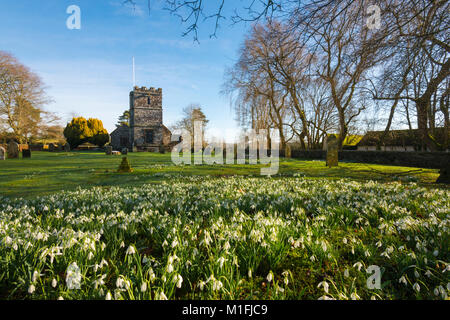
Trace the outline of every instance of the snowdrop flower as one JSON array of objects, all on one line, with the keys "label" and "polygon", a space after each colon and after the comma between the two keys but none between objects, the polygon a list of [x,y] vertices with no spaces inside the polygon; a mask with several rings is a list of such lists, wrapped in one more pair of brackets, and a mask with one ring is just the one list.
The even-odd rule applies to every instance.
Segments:
[{"label": "snowdrop flower", "polygon": [[231,247],[228,241],[224,244],[223,249],[226,251],[228,251],[230,248]]},{"label": "snowdrop flower", "polygon": [[164,242],[162,244],[163,247],[168,246],[168,243],[165,239]]},{"label": "snowdrop flower", "polygon": [[344,277],[349,277],[349,270],[347,269],[345,269],[344,273]]},{"label": "snowdrop flower", "polygon": [[205,283],[204,281],[200,280],[199,283],[199,287],[201,291],[203,291]]},{"label": "snowdrop flower", "polygon": [[110,292],[108,290],[108,293],[106,295],[105,300],[112,300],[112,296]]},{"label": "snowdrop flower", "polygon": [[120,244],[120,248],[124,248],[125,246],[125,244],[123,240]]},{"label": "snowdrop flower", "polygon": [[404,283],[402,284],[407,285],[407,281],[405,277],[406,276],[402,276],[399,280],[399,283]]},{"label": "snowdrop flower", "polygon": [[416,269],[414,272],[415,277],[418,278],[420,277],[420,275],[417,271]]},{"label": "snowdrop flower", "polygon": [[437,286],[434,290],[435,297],[436,296],[438,296],[440,292],[439,293],[439,289]]},{"label": "snowdrop flower", "polygon": [[71,290],[76,289],[80,289],[81,281],[81,273],[79,268],[76,262],[73,262],[68,268],[66,272],[66,283],[67,287]]},{"label": "snowdrop flower", "polygon": [[317,300],[336,300],[334,298],[326,296],[326,295],[322,296]]},{"label": "snowdrop flower", "polygon": [[167,296],[165,295],[163,291],[161,291],[157,296],[157,300],[168,300]]},{"label": "snowdrop flower", "polygon": [[32,284],[31,284],[28,289],[28,293],[31,294],[33,294],[35,291],[35,286]]},{"label": "snowdrop flower", "polygon": [[170,263],[169,263],[166,268],[166,270],[168,273],[172,273],[174,270],[173,265]]},{"label": "snowdrop flower", "polygon": [[178,244],[178,240],[176,239],[174,239],[171,245],[172,248],[175,248]]},{"label": "snowdrop flower", "polygon": [[316,261],[316,258],[313,254],[310,258],[311,261],[314,262]]},{"label": "snowdrop flower", "polygon": [[88,255],[88,260],[91,260],[94,256],[93,252],[91,250]]},{"label": "snowdrop flower", "polygon": [[439,252],[437,249],[435,250],[434,250],[433,254],[436,258],[438,256]]},{"label": "snowdrop flower", "polygon": [[220,267],[221,268],[222,268],[224,263],[226,260],[224,257],[220,257],[217,261],[219,263]]},{"label": "snowdrop flower", "polygon": [[360,298],[357,294],[356,292],[355,292],[351,294],[351,299],[354,300],[359,300]]},{"label": "snowdrop flower", "polygon": [[248,273],[248,277],[251,278],[252,278],[252,270],[253,269],[249,268]]},{"label": "snowdrop flower", "polygon": [[414,283],[413,288],[416,292],[420,292],[420,285],[418,283]]},{"label": "snowdrop flower", "polygon": [[176,286],[177,288],[181,288],[183,280],[182,276],[179,273],[174,279],[175,283],[176,281]]},{"label": "snowdrop flower", "polygon": [[53,284],[51,284],[54,289],[57,285],[57,280],[54,278],[53,277],[52,283]]},{"label": "snowdrop flower", "polygon": [[61,296],[59,296],[57,300],[63,300],[65,299]]},{"label": "snowdrop flower", "polygon": [[32,282],[34,283],[38,280],[36,279],[42,275],[37,271],[34,271],[33,274],[32,278]]},{"label": "snowdrop flower", "polygon": [[273,278],[273,274],[272,271],[270,271],[266,278],[269,283],[272,282]]},{"label": "snowdrop flower", "polygon": [[363,266],[361,262],[357,262],[352,266],[355,267],[359,270],[357,271],[361,271],[362,266]]},{"label": "snowdrop flower", "polygon": [[145,282],[144,281],[141,285],[141,289],[140,287],[141,292],[146,292],[147,290],[147,283]]},{"label": "snowdrop flower", "polygon": [[132,255],[136,253],[134,246],[130,245],[127,250],[126,253],[126,255]]},{"label": "snowdrop flower", "polygon": [[323,281],[319,283],[317,287],[319,287],[317,288],[323,287],[323,288],[326,294],[327,293],[328,295],[329,285],[326,281]]},{"label": "snowdrop flower", "polygon": [[223,283],[221,281],[214,279],[212,289],[213,291],[217,291],[221,289],[223,287]]}]

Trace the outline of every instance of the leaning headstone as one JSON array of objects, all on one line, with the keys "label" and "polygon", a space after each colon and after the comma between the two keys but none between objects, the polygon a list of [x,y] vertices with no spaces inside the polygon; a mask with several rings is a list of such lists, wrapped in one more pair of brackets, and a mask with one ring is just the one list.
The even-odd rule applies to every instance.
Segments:
[{"label": "leaning headstone", "polygon": [[127,157],[123,157],[122,161],[118,169],[118,172],[124,173],[128,173],[133,171],[133,170],[130,165],[128,161]]},{"label": "leaning headstone", "polygon": [[28,147],[28,149],[23,149],[22,152],[22,158],[31,158],[31,151]]},{"label": "leaning headstone", "polygon": [[326,165],[331,168],[331,167],[338,166],[338,143],[337,139],[335,135],[331,135],[327,137],[327,148]]},{"label": "leaning headstone", "polygon": [[8,144],[8,148],[7,155],[8,153],[8,158],[12,159],[20,157],[19,156],[19,146],[16,142],[12,141]]},{"label": "leaning headstone", "polygon": [[106,155],[112,155],[113,148],[111,147],[113,146],[106,146],[105,151]]},{"label": "leaning headstone", "polygon": [[291,158],[291,147],[287,144],[286,143],[285,150],[285,158]]},{"label": "leaning headstone", "polygon": [[2,147],[0,145],[0,160],[5,160],[6,158],[6,150]]},{"label": "leaning headstone", "polygon": [[64,146],[64,151],[66,152],[70,152],[70,144],[67,142]]},{"label": "leaning headstone", "polygon": [[440,175],[436,181],[436,183],[450,184],[450,164],[447,164],[447,165],[441,168],[440,171]]},{"label": "leaning headstone", "polygon": [[123,148],[121,152],[123,155],[127,155],[128,152],[128,148]]}]

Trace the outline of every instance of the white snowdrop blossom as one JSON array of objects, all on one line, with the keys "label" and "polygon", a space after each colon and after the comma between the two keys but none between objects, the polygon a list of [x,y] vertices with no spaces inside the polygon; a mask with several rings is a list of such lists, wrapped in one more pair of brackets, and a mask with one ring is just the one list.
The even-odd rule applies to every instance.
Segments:
[{"label": "white snowdrop blossom", "polygon": [[68,266],[66,273],[66,282],[67,288],[71,290],[76,289],[80,289],[81,285],[81,272],[76,262],[74,262]]},{"label": "white snowdrop blossom", "polygon": [[323,281],[319,283],[317,287],[319,287],[317,288],[323,287],[323,288],[326,294],[327,293],[328,295],[329,288],[329,284],[325,281]]}]

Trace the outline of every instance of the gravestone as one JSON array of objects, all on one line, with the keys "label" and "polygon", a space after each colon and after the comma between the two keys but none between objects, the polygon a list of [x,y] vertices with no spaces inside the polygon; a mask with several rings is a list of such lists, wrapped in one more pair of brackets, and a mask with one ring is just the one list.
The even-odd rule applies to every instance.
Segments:
[{"label": "gravestone", "polygon": [[106,146],[105,151],[106,155],[112,155],[113,148],[111,147],[113,146]]},{"label": "gravestone", "polygon": [[22,158],[31,158],[31,150],[29,149],[23,149],[22,152]]},{"label": "gravestone", "polygon": [[2,147],[0,145],[0,160],[5,160],[6,158],[6,150]]},{"label": "gravestone", "polygon": [[447,166],[441,168],[440,171],[440,176],[437,178],[436,183],[450,184],[450,164],[447,164]]},{"label": "gravestone", "polygon": [[16,142],[12,141],[8,144],[8,152],[7,150],[8,158],[11,159],[18,158],[19,156],[19,146]]},{"label": "gravestone", "polygon": [[58,152],[63,151],[63,146],[60,144],[58,144],[57,147],[57,151],[60,151]]},{"label": "gravestone", "polygon": [[121,152],[123,155],[127,155],[128,152],[128,148],[123,148]]},{"label": "gravestone", "polygon": [[64,146],[64,151],[66,152],[70,152],[70,144],[67,142]]},{"label": "gravestone", "polygon": [[286,143],[285,150],[285,158],[291,158],[291,147],[287,144]]},{"label": "gravestone", "polygon": [[335,135],[331,135],[327,137],[327,148],[326,165],[330,168],[336,166],[338,166],[338,143],[337,139]]},{"label": "gravestone", "polygon": [[50,152],[54,152],[56,148],[54,144],[52,143],[50,143],[48,147],[48,149]]}]

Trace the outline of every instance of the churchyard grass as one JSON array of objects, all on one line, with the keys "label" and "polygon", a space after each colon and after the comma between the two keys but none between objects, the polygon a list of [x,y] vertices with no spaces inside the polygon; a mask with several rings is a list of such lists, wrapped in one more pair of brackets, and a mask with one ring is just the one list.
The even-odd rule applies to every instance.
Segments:
[{"label": "churchyard grass", "polygon": [[[133,169],[133,173],[119,174],[116,171],[122,160],[122,156],[107,156],[103,153],[97,152],[32,152],[32,159],[9,159],[0,163],[0,195],[12,197],[29,197],[67,190],[73,190],[79,187],[86,188],[96,186],[108,187],[113,186],[133,186],[151,183],[159,183],[170,176],[199,176],[212,177],[239,175],[259,177],[261,165],[225,165],[177,166],[172,164],[170,154],[148,153],[129,153],[127,156]],[[330,168],[325,167],[325,161],[306,161],[280,158],[280,171],[275,177],[295,175],[301,175],[308,179],[314,179],[324,177],[331,179],[347,178],[363,181],[370,180],[385,181],[400,180],[417,182],[427,186],[431,185],[439,175],[438,170],[354,163],[340,162],[338,167]]]}]

